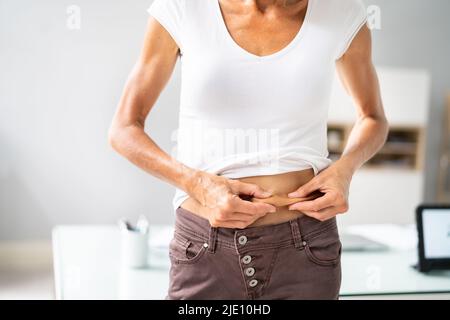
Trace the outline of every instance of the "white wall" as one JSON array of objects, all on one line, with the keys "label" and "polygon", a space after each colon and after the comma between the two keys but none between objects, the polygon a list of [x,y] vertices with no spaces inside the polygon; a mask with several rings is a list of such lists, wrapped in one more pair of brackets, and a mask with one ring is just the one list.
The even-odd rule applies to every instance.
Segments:
[{"label": "white wall", "polygon": [[[0,233],[0,239],[15,239],[48,237],[52,225],[64,223],[111,223],[121,216],[136,216],[141,213],[149,214],[154,222],[169,222],[172,218],[171,204],[172,188],[141,172],[111,150],[107,143],[107,131],[127,75],[137,57],[146,25],[148,1],[118,1],[96,0],[59,1],[1,0],[0,9]],[[179,70],[153,111],[148,126],[150,134],[168,151],[172,146],[170,135],[176,127],[179,84]],[[74,3],[81,7],[81,31],[71,31],[66,26],[66,8]]]},{"label": "white wall", "polygon": [[373,32],[373,38],[374,42],[373,51],[375,63],[378,65],[409,68],[426,69],[431,73],[431,95],[427,144],[425,170],[426,175],[424,193],[425,201],[434,201],[436,193],[439,157],[438,157],[442,134],[441,127],[446,94],[450,93],[450,20],[448,16],[450,9],[450,0],[434,0],[430,1],[416,0],[363,0],[367,4],[377,5],[381,8],[382,22],[382,29]]},{"label": "white wall", "polygon": [[[49,238],[52,225],[67,223],[110,223],[124,215],[132,217],[144,212],[155,222],[169,222],[173,219],[171,206],[172,188],[143,173],[112,152],[107,144],[107,130],[126,78],[140,47],[147,17],[146,9],[151,1],[138,0],[130,1],[83,0],[67,1],[45,0],[0,0],[0,239]],[[430,134],[428,191],[433,194],[439,132],[437,122],[442,109],[444,88],[450,88],[449,69],[450,44],[448,40],[450,2],[446,0],[423,1],[418,0],[366,0],[382,6],[383,30],[374,32],[374,49],[377,64],[431,69],[433,80],[433,95]],[[179,68],[174,77],[152,113],[148,124],[149,132],[163,148],[169,151],[173,146],[169,136],[176,127],[179,83]],[[71,31],[66,26],[66,7],[74,4],[81,8],[81,31]]]}]

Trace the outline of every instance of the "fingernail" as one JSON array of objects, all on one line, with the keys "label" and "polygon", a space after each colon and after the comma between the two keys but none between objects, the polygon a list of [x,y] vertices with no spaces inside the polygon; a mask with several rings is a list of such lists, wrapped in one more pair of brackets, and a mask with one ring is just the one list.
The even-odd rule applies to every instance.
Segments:
[{"label": "fingernail", "polygon": [[261,194],[263,195],[261,196],[268,197],[272,195],[270,192],[265,191]]},{"label": "fingernail", "polygon": [[298,197],[298,193],[297,192],[293,192],[293,193],[288,194],[288,197],[292,198],[297,197]]},{"label": "fingernail", "polygon": [[271,208],[269,212],[274,213],[276,212],[276,208]]}]

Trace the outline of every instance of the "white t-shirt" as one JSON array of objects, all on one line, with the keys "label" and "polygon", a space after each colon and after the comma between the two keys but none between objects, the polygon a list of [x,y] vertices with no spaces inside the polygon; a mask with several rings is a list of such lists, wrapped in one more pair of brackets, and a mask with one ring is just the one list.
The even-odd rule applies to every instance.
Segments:
[{"label": "white t-shirt", "polygon": [[[329,166],[327,143],[327,116],[336,60],[345,53],[358,31],[366,22],[366,9],[360,0],[309,0],[305,20],[299,32],[289,44],[275,53],[261,57],[247,51],[238,45],[227,30],[220,8],[218,0],[154,0],[148,11],[168,32],[179,46],[182,77],[176,158],[188,166],[231,178],[276,174],[312,168],[316,174]],[[174,210],[189,196],[177,187],[173,203]]]}]

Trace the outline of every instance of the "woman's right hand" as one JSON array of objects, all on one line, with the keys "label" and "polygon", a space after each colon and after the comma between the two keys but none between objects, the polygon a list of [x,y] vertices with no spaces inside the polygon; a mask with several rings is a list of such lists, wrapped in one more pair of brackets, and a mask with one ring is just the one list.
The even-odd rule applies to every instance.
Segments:
[{"label": "woman's right hand", "polygon": [[277,208],[272,205],[265,203],[255,203],[241,199],[239,195],[244,195],[262,199],[270,197],[271,193],[261,189],[258,185],[246,183],[236,180],[228,179],[224,177],[202,171],[195,171],[190,180],[187,191],[189,195],[198,201],[207,210],[207,217],[212,227],[217,227],[236,228],[243,229],[250,225],[258,219],[269,213],[275,212]]}]

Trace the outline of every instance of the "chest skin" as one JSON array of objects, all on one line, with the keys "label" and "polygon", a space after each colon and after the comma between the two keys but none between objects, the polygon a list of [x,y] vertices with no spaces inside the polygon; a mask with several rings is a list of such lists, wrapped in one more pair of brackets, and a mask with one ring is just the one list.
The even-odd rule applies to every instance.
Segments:
[{"label": "chest skin", "polygon": [[231,0],[220,0],[221,14],[230,36],[241,48],[250,53],[259,56],[266,56],[278,52],[288,45],[295,37],[302,28],[307,8],[308,0],[291,1],[292,4],[285,7],[272,5],[265,8],[259,8],[255,1],[251,4],[247,4],[243,1],[240,2]]}]

